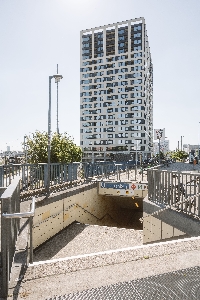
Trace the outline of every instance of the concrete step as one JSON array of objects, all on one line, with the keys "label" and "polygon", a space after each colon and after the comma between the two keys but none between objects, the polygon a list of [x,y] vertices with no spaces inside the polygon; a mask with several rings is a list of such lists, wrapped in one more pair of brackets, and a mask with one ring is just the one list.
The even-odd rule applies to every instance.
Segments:
[{"label": "concrete step", "polygon": [[36,262],[29,265],[25,275],[24,280],[33,280],[50,276],[56,276],[56,275],[69,273],[86,269],[89,269],[111,265],[125,263],[139,260],[148,259],[154,257],[159,257],[174,254],[178,255],[178,253],[192,251],[200,249],[200,237],[191,237],[193,238],[188,238],[164,242],[156,243],[145,245],[126,248],[105,251],[87,254],[68,257],[43,261]]}]

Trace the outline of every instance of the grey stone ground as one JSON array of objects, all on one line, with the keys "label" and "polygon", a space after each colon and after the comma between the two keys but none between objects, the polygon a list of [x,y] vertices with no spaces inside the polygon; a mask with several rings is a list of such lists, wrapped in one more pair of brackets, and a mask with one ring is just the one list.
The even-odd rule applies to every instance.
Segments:
[{"label": "grey stone ground", "polygon": [[180,270],[197,266],[200,266],[200,249],[187,252],[183,252],[178,254],[173,254],[159,257],[145,258],[136,261],[117,264],[89,269],[81,270],[74,272],[62,274],[56,276],[46,277],[30,281],[22,280],[21,284],[19,289],[11,290],[12,295],[7,299],[27,299],[31,300],[40,299],[50,299],[50,297],[61,296],[67,294],[79,292],[90,289],[137,279],[147,278],[148,276],[164,274],[174,271]]},{"label": "grey stone ground", "polygon": [[[49,299],[55,297],[83,291],[90,289],[137,279],[147,278],[148,276],[165,274],[171,272],[188,268],[192,268],[200,265],[200,248],[188,251],[184,251],[174,254],[160,256],[140,259],[134,261],[87,269],[81,270],[74,272],[45,277],[33,280],[26,280],[26,275],[18,281],[16,277],[16,283],[10,290],[10,297],[7,299],[27,299],[31,300],[40,299]],[[104,227],[87,226],[83,225],[83,230],[76,235],[66,246],[58,251],[48,251],[48,247],[44,247],[44,251],[39,251],[35,253],[35,260],[47,259],[51,258],[55,258],[86,253],[94,252],[99,249],[103,250],[121,248],[130,246],[141,245],[142,232],[128,229],[123,229]],[[166,170],[190,171],[194,171],[194,169],[198,172],[200,169],[199,165],[194,166],[189,164],[175,163],[166,168]],[[58,239],[53,246],[59,245]],[[170,298],[174,300],[179,298]],[[200,285],[196,288],[200,289]],[[82,298],[87,300],[90,298]],[[61,239],[65,238],[62,235]],[[87,245],[87,250],[85,245]]]}]

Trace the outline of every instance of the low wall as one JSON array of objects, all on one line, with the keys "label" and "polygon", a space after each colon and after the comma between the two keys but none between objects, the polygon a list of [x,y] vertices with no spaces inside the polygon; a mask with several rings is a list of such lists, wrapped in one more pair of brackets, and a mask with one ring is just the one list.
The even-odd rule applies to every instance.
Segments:
[{"label": "low wall", "polygon": [[143,244],[147,243],[179,237],[189,237],[200,236],[200,221],[191,217],[185,213],[168,208],[166,209],[162,204],[158,204],[148,200],[148,195],[143,201]]},{"label": "low wall", "polygon": [[97,184],[98,183],[94,182],[72,188],[66,191],[57,192],[56,194],[52,194],[49,198],[39,199],[36,203],[35,215],[33,221],[33,248],[36,248],[63,229],[75,221],[86,224],[118,226],[116,212],[114,208],[114,201],[105,195],[98,195]]},{"label": "low wall", "polygon": [[33,248],[36,248],[75,221],[85,224],[117,227],[142,229],[142,225],[139,220],[142,216],[142,198],[126,197],[106,195],[100,195],[98,192],[98,182],[91,182],[86,184],[71,188],[67,190],[54,193],[52,193],[50,197],[38,199],[36,203],[35,215],[33,219]]},{"label": "low wall", "polygon": [[156,257],[190,251],[199,249],[200,245],[200,237],[195,238],[188,238],[180,240],[157,243],[141,246],[120,249],[88,254],[57,259],[41,262],[37,262],[30,264],[26,272],[24,280],[32,280],[44,277],[72,272],[85,269],[88,269],[127,262],[134,261],[141,259],[147,259],[152,257]]}]

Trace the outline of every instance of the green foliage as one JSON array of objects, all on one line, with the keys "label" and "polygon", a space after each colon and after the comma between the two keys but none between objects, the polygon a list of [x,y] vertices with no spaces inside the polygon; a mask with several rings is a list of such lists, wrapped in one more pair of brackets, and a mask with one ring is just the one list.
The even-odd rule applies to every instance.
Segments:
[{"label": "green foliage", "polygon": [[[82,151],[80,147],[76,146],[73,140],[67,133],[61,134],[54,133],[51,138],[51,163],[68,163],[81,161]],[[48,134],[45,132],[36,131],[36,132],[32,134],[32,137],[27,137],[27,155],[29,163],[48,163]]]},{"label": "green foliage", "polygon": [[187,158],[188,157],[188,153],[184,152],[186,151],[176,150],[178,151],[171,152],[170,155],[172,159],[180,160],[180,161]]},{"label": "green foliage", "polygon": [[[160,159],[164,159],[165,157],[164,153],[161,151],[160,152]],[[159,159],[159,153],[157,153],[156,156],[157,159]]]}]

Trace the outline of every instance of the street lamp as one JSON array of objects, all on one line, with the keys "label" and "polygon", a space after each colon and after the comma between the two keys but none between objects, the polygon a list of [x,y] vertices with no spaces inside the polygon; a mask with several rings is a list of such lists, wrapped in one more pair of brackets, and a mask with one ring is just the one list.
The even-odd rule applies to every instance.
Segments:
[{"label": "street lamp", "polygon": [[[60,80],[60,79],[56,81],[57,85],[57,134],[59,134],[59,127],[58,114],[58,83]],[[58,73],[58,63],[57,65],[57,75]]]},{"label": "street lamp", "polygon": [[27,145],[26,141],[27,137],[25,134],[24,139],[24,157],[25,165],[27,162]]},{"label": "street lamp", "polygon": [[59,74],[55,74],[57,75],[49,76],[49,101],[48,118],[48,170],[47,187],[47,191],[49,194],[50,180],[50,152],[51,136],[51,79],[55,78],[55,83],[61,82],[60,81],[63,77],[63,76]]},{"label": "street lamp", "polygon": [[135,140],[134,143],[136,142],[136,161],[135,174],[135,179],[137,175],[137,168],[138,154],[137,152],[138,148],[138,144],[141,142],[139,140]]},{"label": "street lamp", "polygon": [[147,135],[149,138],[149,144],[148,144],[151,150],[149,151],[151,151],[150,154],[152,157],[153,149],[152,138],[149,133],[145,130],[144,131]]},{"label": "street lamp", "polygon": [[[200,150],[199,141],[199,137],[198,139],[198,157],[200,160]],[[200,122],[199,123],[200,125]]]}]

